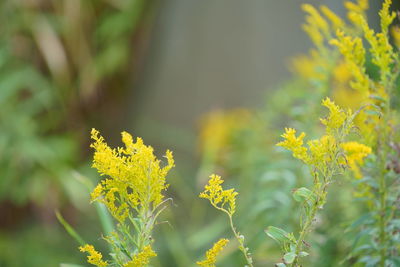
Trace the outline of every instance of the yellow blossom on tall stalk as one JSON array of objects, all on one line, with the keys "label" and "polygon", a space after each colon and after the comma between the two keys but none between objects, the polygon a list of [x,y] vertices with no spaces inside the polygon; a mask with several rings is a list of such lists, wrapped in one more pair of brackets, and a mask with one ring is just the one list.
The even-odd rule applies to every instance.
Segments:
[{"label": "yellow blossom on tall stalk", "polygon": [[228,146],[232,138],[231,134],[236,131],[243,128],[248,127],[251,121],[252,114],[249,110],[242,108],[238,108],[228,111],[215,111],[211,112],[205,116],[201,119],[200,142],[200,148],[207,153],[211,150],[210,153],[217,154]]},{"label": "yellow blossom on tall stalk", "polygon": [[303,25],[303,30],[309,35],[313,42],[317,47],[322,46],[325,39],[330,37],[330,28],[328,23],[321,15],[318,10],[311,5],[309,4],[304,4],[303,3],[302,8],[307,14],[306,19],[306,24]]},{"label": "yellow blossom on tall stalk", "polygon": [[361,169],[360,171],[360,166],[362,166],[364,162],[364,158],[368,156],[372,152],[371,148],[363,144],[361,144],[357,142],[351,141],[353,142],[348,142],[344,143],[341,145],[345,153],[345,156],[347,163],[352,171],[353,171],[356,178],[362,178]]},{"label": "yellow blossom on tall stalk", "polygon": [[358,25],[357,20],[353,19],[356,15],[360,15],[365,16],[366,10],[368,10],[369,6],[368,0],[359,0],[355,3],[350,1],[345,1],[344,4],[348,12],[347,15],[348,19],[357,27]]},{"label": "yellow blossom on tall stalk", "polygon": [[124,264],[124,267],[144,267],[148,265],[151,257],[156,257],[157,255],[152,249],[150,245],[148,245],[144,247],[143,251],[139,252],[138,254],[134,255],[132,260]]},{"label": "yellow blossom on tall stalk", "polygon": [[[348,11],[348,17],[354,26],[337,27],[336,38],[329,42],[337,48],[342,57],[339,75],[334,74],[332,95],[338,100],[359,111],[354,123],[360,134],[362,142],[368,146],[356,142],[340,143],[341,155],[340,164],[348,165],[356,178],[360,179],[357,183],[357,195],[362,197],[363,201],[369,208],[369,213],[374,217],[368,225],[362,225],[363,229],[369,228],[371,233],[375,233],[372,244],[368,244],[367,254],[377,259],[376,265],[386,266],[393,255],[393,248],[398,246],[389,231],[391,221],[398,218],[395,212],[388,210],[394,205],[393,200],[398,198],[398,194],[394,188],[392,193],[390,185],[394,184],[390,166],[390,157],[397,157],[393,153],[393,144],[397,142],[393,133],[398,130],[397,109],[393,104],[397,101],[398,80],[400,72],[400,57],[397,50],[390,42],[389,31],[391,31],[394,44],[399,46],[400,35],[396,30],[398,26],[390,27],[397,15],[391,8],[392,0],[385,0],[379,13],[380,19],[380,30],[376,31],[369,26],[366,14],[368,7],[368,0],[359,0],[354,2],[346,0],[345,5]],[[363,164],[368,154],[373,154],[364,168]],[[350,79],[345,70],[351,75]],[[351,99],[355,103],[349,103]]]},{"label": "yellow blossom on tall stalk", "polygon": [[218,210],[222,211],[229,217],[230,227],[235,237],[239,244],[239,249],[243,254],[249,267],[253,267],[253,260],[248,248],[244,245],[244,236],[239,233],[234,226],[233,221],[233,216],[236,210],[236,197],[238,194],[234,189],[230,189],[224,190],[221,185],[224,182],[219,175],[212,174],[203,192],[202,191],[198,197],[208,199],[212,206]]},{"label": "yellow blossom on tall stalk", "polygon": [[[346,111],[343,110],[333,102],[327,97],[322,101],[322,105],[328,108],[329,110],[329,116],[326,118],[320,119],[321,123],[326,126],[327,133],[330,134],[335,134],[342,127],[346,120],[352,116],[352,113],[350,109]],[[352,125],[351,121],[351,125],[347,125],[347,129],[351,129]]]},{"label": "yellow blossom on tall stalk", "polygon": [[396,48],[400,49],[400,28],[397,24],[396,26],[391,27],[391,34],[393,38],[394,42],[394,44],[398,47]]},{"label": "yellow blossom on tall stalk", "polygon": [[230,241],[227,239],[221,239],[213,245],[213,247],[206,252],[206,258],[205,260],[196,262],[196,264],[202,267],[215,267],[216,259],[216,258],[218,255],[223,249],[227,244]]},{"label": "yellow blossom on tall stalk", "polygon": [[[304,132],[296,138],[295,129],[286,128],[285,133],[281,136],[285,139],[277,144],[291,151],[294,157],[299,159],[310,167],[311,176],[313,177],[313,187],[310,189],[303,187],[293,190],[293,197],[302,203],[302,211],[300,223],[300,231],[297,238],[291,233],[287,233],[283,230],[272,226],[268,227],[266,231],[267,235],[280,242],[284,253],[282,265],[297,267],[302,266],[299,259],[309,254],[303,251],[306,237],[310,230],[317,214],[318,210],[323,208],[327,198],[327,192],[328,186],[332,183],[335,176],[342,174],[344,167],[348,166],[347,161],[343,162],[344,151],[343,147],[346,138],[353,128],[353,121],[357,113],[353,114],[350,110],[345,111],[328,98],[325,98],[321,104],[330,110],[327,117],[319,119],[326,128],[326,134],[319,139],[308,141],[308,148],[303,145]],[[358,159],[352,154],[349,160],[359,163],[360,155]]]},{"label": "yellow blossom on tall stalk", "polygon": [[306,163],[309,161],[309,157],[307,152],[307,148],[303,146],[303,140],[305,136],[305,134],[303,131],[297,138],[296,135],[296,130],[291,128],[285,128],[285,133],[281,135],[284,139],[284,141],[278,143],[277,145],[285,148],[293,152],[293,156],[301,160]]},{"label": "yellow blossom on tall stalk", "polygon": [[[169,163],[165,166],[161,167],[160,162],[153,153],[153,147],[144,145],[143,140],[139,137],[135,143],[132,137],[128,132],[122,132],[122,140],[125,145],[125,148],[112,149],[104,142],[104,138],[100,136],[98,131],[94,129],[91,132],[94,143],[90,146],[95,149],[93,165],[102,176],[109,177],[98,184],[92,195],[92,201],[101,201],[109,208],[111,213],[116,215],[117,219],[123,221],[126,217],[125,211],[131,208],[138,212],[144,209],[153,210],[164,200],[163,191],[168,187],[165,178],[169,171],[174,165],[172,151],[167,150],[165,157]],[[119,206],[114,205],[119,202]]]},{"label": "yellow blossom on tall stalk", "polygon": [[94,249],[95,248],[91,245],[85,244],[87,245],[79,247],[80,252],[86,252],[90,255],[87,256],[87,262],[91,264],[99,267],[103,267],[108,266],[108,263],[102,260],[102,254]]},{"label": "yellow blossom on tall stalk", "polygon": [[207,185],[205,185],[205,190],[199,195],[201,199],[202,198],[208,199],[215,208],[227,211],[231,215],[235,214],[236,207],[236,197],[238,193],[234,191],[234,189],[223,190],[221,184],[224,182],[219,175],[212,174],[209,180]]},{"label": "yellow blossom on tall stalk", "polygon": [[[125,267],[131,266],[140,267],[148,265],[150,257],[155,257],[156,253],[151,249],[151,244],[154,240],[151,235],[158,216],[165,208],[164,192],[167,188],[166,177],[168,173],[174,165],[174,160],[171,151],[167,150],[165,157],[168,163],[161,167],[161,161],[154,155],[152,147],[144,144],[142,138],[137,138],[135,142],[130,134],[122,131],[122,141],[125,147],[110,148],[97,130],[92,129],[91,137],[94,141],[90,146],[95,150],[93,160],[93,167],[97,169],[101,176],[106,176],[95,188],[91,194],[91,200],[103,203],[111,214],[117,221],[116,230],[104,238],[112,246],[113,259],[118,266]],[[101,254],[97,253],[92,246],[87,245],[80,250],[89,252],[93,257],[89,259],[89,263],[97,262],[98,266],[105,266],[106,262],[101,261]]]},{"label": "yellow blossom on tall stalk", "polygon": [[285,128],[285,133],[280,135],[285,139],[276,145],[280,146],[292,151],[294,157],[303,161],[304,163],[319,166],[326,165],[329,161],[333,160],[334,151],[337,150],[337,138],[342,138],[343,135],[347,135],[353,126],[353,119],[354,117],[350,109],[345,111],[336,105],[328,97],[322,101],[322,105],[329,109],[329,115],[325,118],[321,118],[320,120],[326,127],[327,135],[317,140],[312,140],[307,143],[308,148],[303,145],[303,140],[306,133],[302,133],[296,138],[296,130],[291,128]]}]

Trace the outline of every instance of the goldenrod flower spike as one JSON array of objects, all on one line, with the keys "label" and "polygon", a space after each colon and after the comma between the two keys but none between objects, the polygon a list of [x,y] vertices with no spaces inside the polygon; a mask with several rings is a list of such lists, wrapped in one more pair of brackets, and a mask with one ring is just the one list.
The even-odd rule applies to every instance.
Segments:
[{"label": "goldenrod flower spike", "polygon": [[143,250],[137,254],[133,256],[133,259],[125,264],[124,263],[124,267],[145,267],[149,264],[150,260],[150,258],[154,257],[158,256],[157,255],[152,249],[150,245],[146,245]]},{"label": "goldenrod flower spike", "polygon": [[348,13],[347,15],[349,19],[354,25],[358,26],[357,23],[358,22],[354,19],[355,17],[355,15],[360,15],[364,17],[365,17],[365,13],[369,6],[368,0],[358,0],[357,3],[354,3],[350,1],[346,1],[344,4],[344,5],[348,11]]},{"label": "goldenrod flower spike", "polygon": [[309,158],[307,151],[307,148],[303,146],[303,140],[305,136],[305,134],[303,131],[297,138],[296,135],[296,130],[292,128],[285,128],[285,133],[281,135],[285,140],[281,142],[278,143],[277,146],[280,146],[292,151],[294,157],[299,159],[306,163],[308,162]]},{"label": "goldenrod flower spike", "polygon": [[[205,185],[205,190],[198,197],[208,199],[213,207],[227,214],[229,218],[230,226],[233,233],[235,237],[239,244],[239,248],[243,254],[246,259],[247,266],[252,267],[253,260],[248,248],[244,245],[244,237],[238,232],[234,226],[233,221],[233,215],[236,209],[236,197],[238,193],[234,191],[234,189],[223,190],[221,184],[224,182],[219,175],[212,174],[207,185]],[[203,265],[206,266],[214,266],[212,265]]]},{"label": "goldenrod flower spike", "polygon": [[303,4],[302,9],[309,15],[306,18],[306,23],[302,27],[304,31],[308,34],[311,40],[315,45],[316,47],[321,48],[324,42],[325,38],[329,38],[331,34],[329,25],[327,21],[322,17],[318,10],[313,7],[312,5],[308,4]]},{"label": "goldenrod flower spike", "polygon": [[[212,174],[209,180],[207,185],[205,185],[205,189],[199,196],[200,198],[204,198],[209,200],[212,205],[216,208],[224,211],[231,215],[235,214],[236,206],[236,197],[238,193],[234,191],[234,189],[223,190],[221,184],[224,182],[219,175]],[[228,205],[228,207],[225,206]]]},{"label": "goldenrod flower spike", "polygon": [[308,142],[309,149],[310,151],[310,161],[309,163],[319,167],[320,169],[325,168],[328,164],[334,160],[334,155],[336,147],[336,139],[331,135],[326,135],[317,140],[313,140]]},{"label": "goldenrod flower spike", "polygon": [[347,113],[343,111],[343,110],[327,97],[322,101],[322,105],[328,108],[329,110],[329,114],[327,118],[321,119],[320,118],[321,123],[325,125],[327,128],[327,133],[332,134],[337,130],[342,127],[347,118],[351,116],[351,112],[350,109]]},{"label": "goldenrod flower spike", "polygon": [[218,255],[223,249],[227,244],[230,241],[227,239],[221,239],[213,245],[213,247],[206,252],[206,258],[205,260],[196,262],[196,264],[202,267],[215,267],[216,259],[216,258]]},{"label": "goldenrod flower spike", "polygon": [[166,176],[170,170],[174,165],[174,159],[171,151],[167,150],[165,157],[167,160],[167,165],[163,167],[160,166],[160,162],[153,153],[153,147],[144,145],[142,138],[137,138],[135,143],[130,133],[122,132],[122,140],[125,146],[124,148],[119,147],[115,149],[109,147],[97,130],[92,129],[92,139],[95,141],[90,146],[95,149],[93,167],[97,169],[101,175],[107,176],[107,178],[97,185],[91,195],[92,201],[99,201],[105,204],[115,218],[120,222],[125,220],[128,215],[129,208],[139,211],[142,209],[148,209],[153,210],[164,200],[163,191],[169,186],[166,182]]},{"label": "goldenrod flower spike", "polygon": [[396,25],[396,26],[391,27],[391,34],[393,38],[393,40],[396,46],[400,49],[400,27]]},{"label": "goldenrod flower spike", "polygon": [[334,29],[335,30],[344,28],[345,24],[345,22],[330,9],[327,6],[323,5],[320,8],[321,12],[328,18],[332,25]]},{"label": "goldenrod flower spike", "polygon": [[371,154],[372,150],[371,148],[363,144],[357,143],[359,142],[347,142],[342,144],[341,146],[343,149],[345,153],[345,157],[348,165],[353,172],[356,178],[362,178],[362,175],[360,170],[360,166],[362,166],[364,162],[364,158]]},{"label": "goldenrod flower spike", "polygon": [[87,262],[91,264],[99,267],[103,267],[108,266],[108,263],[102,260],[102,255],[101,253],[96,251],[92,245],[85,244],[87,245],[79,247],[79,250],[82,252],[86,252],[90,255],[87,256]]},{"label": "goldenrod flower spike", "polygon": [[379,13],[381,20],[381,29],[382,33],[386,35],[388,32],[389,27],[392,23],[393,21],[396,17],[396,13],[394,12],[390,12],[390,7],[392,3],[392,0],[385,0],[383,4],[382,8],[379,12]]}]

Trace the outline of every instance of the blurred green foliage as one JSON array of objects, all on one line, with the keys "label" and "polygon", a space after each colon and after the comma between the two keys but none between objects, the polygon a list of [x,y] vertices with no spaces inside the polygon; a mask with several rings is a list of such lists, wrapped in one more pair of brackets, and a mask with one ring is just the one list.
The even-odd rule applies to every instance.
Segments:
[{"label": "blurred green foliage", "polygon": [[20,204],[30,201],[42,203],[48,192],[61,189],[62,181],[71,175],[71,170],[77,167],[78,151],[81,141],[79,131],[88,127],[84,124],[94,115],[87,115],[99,100],[99,91],[109,90],[111,95],[115,93],[115,88],[125,88],[130,81],[126,66],[131,62],[134,45],[132,39],[140,23],[149,16],[144,16],[150,9],[152,1],[133,0],[127,1],[86,1],[76,0],[54,1],[10,1],[0,2],[0,87],[1,115],[0,151],[3,156],[0,160],[1,169],[0,190],[0,198],[6,198]]}]

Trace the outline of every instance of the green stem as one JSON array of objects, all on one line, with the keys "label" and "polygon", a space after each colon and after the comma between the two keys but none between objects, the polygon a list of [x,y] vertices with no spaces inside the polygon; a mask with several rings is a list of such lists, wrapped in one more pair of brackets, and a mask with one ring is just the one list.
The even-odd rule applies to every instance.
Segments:
[{"label": "green stem", "polygon": [[[386,223],[387,225],[386,218],[386,204],[387,192],[385,175],[386,173],[386,168],[385,164],[386,154],[385,144],[381,144],[384,146],[382,152],[379,156],[380,167],[379,182],[379,204],[380,202],[378,215],[379,231],[379,237],[380,247],[379,251],[380,257],[380,266],[383,267],[385,266],[386,253]],[[385,140],[386,135],[384,132],[382,140]]]},{"label": "green stem", "polygon": [[[303,244],[305,243],[305,239],[307,235],[310,231],[312,224],[315,219],[319,207],[321,207],[324,203],[325,199],[322,198],[327,195],[326,194],[328,186],[331,181],[333,174],[333,169],[336,168],[332,165],[325,170],[324,175],[324,182],[322,187],[317,187],[318,191],[315,192],[316,200],[313,204],[308,212],[306,210],[307,216],[305,222],[301,227],[300,234],[299,232],[299,237],[296,242],[295,259],[291,265],[293,267],[300,266],[299,261],[300,257],[299,256],[303,248]],[[336,162],[336,157],[333,162]],[[314,186],[314,191],[316,188]],[[332,163],[330,164],[336,164]]]},{"label": "green stem", "polygon": [[291,266],[296,267],[294,266],[298,266],[299,259],[299,255],[302,250],[304,241],[307,234],[308,233],[316,215],[318,205],[316,203],[312,208],[310,213],[305,223],[300,232],[299,237],[296,243],[296,256],[294,261]]},{"label": "green stem", "polygon": [[244,237],[239,235],[239,234],[236,230],[233,224],[233,222],[231,214],[228,213],[231,228],[236,238],[239,243],[239,248],[242,252],[245,257],[247,264],[249,267],[253,267],[253,261],[251,256],[244,244]]},{"label": "green stem", "polygon": [[239,234],[236,230],[234,226],[233,221],[232,215],[230,212],[223,208],[219,207],[216,205],[211,201],[210,200],[211,205],[218,210],[219,210],[227,214],[229,218],[230,224],[231,229],[233,233],[239,244],[239,249],[243,254],[246,260],[247,264],[248,267],[253,267],[253,260],[250,253],[249,254],[248,248],[245,247],[244,241],[244,237]]}]

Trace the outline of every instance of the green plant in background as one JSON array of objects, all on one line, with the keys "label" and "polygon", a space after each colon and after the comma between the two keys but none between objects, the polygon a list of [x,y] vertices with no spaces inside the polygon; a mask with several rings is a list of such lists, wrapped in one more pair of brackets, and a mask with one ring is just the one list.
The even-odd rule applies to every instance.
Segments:
[{"label": "green plant in background", "polygon": [[222,180],[220,176],[213,174],[205,187],[205,190],[200,194],[200,198],[208,199],[213,207],[225,213],[229,217],[230,227],[236,239],[239,244],[239,249],[243,254],[246,260],[248,266],[253,266],[253,260],[249,251],[249,248],[245,246],[244,241],[244,236],[239,233],[236,229],[233,223],[233,215],[236,210],[236,197],[238,194],[234,189],[230,189],[224,190],[221,185],[224,181]]},{"label": "green plant in background", "polygon": [[138,138],[134,143],[132,136],[126,132],[122,132],[122,140],[125,146],[124,148],[119,147],[115,149],[110,148],[94,128],[91,133],[94,143],[90,146],[95,149],[93,167],[97,169],[101,175],[107,177],[98,184],[91,194],[92,201],[98,201],[104,204],[117,223],[114,231],[104,239],[111,245],[112,264],[102,260],[102,256],[99,252],[95,251],[93,246],[89,245],[81,246],[80,251],[89,253],[88,262],[97,266],[117,265],[118,266],[131,267],[147,266],[151,257],[157,256],[151,246],[153,242],[152,233],[158,217],[165,208],[168,199],[164,199],[163,191],[167,189],[166,177],[171,168],[174,167],[174,160],[171,152],[168,149],[165,156],[168,162],[166,166],[160,167],[160,161],[154,156],[152,147],[144,145],[142,139]]},{"label": "green plant in background", "polygon": [[[46,197],[53,199],[60,199],[64,191],[68,192],[69,180],[72,171],[79,167],[75,156],[81,141],[79,131],[86,128],[84,122],[88,118],[87,111],[91,110],[99,100],[99,92],[104,88],[126,88],[131,79],[118,77],[125,74],[132,52],[131,39],[146,15],[151,13],[152,1],[133,0],[125,1],[71,1],[67,0],[59,1],[43,0],[45,1],[1,1],[0,6],[0,22],[2,26],[0,30],[0,99],[2,106],[0,117],[0,151],[8,156],[1,159],[0,199],[10,200],[14,204],[23,205],[29,202],[44,205],[50,203]],[[108,93],[109,100],[114,94]],[[52,204],[57,206],[58,200]],[[54,192],[49,195],[44,192]]]}]

